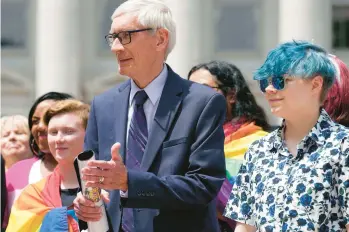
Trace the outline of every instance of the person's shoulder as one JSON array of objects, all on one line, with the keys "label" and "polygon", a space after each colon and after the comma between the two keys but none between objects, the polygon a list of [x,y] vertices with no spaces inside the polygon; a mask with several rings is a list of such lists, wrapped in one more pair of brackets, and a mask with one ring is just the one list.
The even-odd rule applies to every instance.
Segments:
[{"label": "person's shoulder", "polygon": [[211,88],[205,85],[193,82],[189,80],[182,78],[181,77],[181,81],[182,81],[184,86],[186,87],[189,92],[188,94],[198,96],[198,97],[209,98],[213,97],[214,95],[218,95],[219,93],[215,91]]},{"label": "person's shoulder", "polygon": [[225,97],[221,94],[215,91],[211,88],[207,86],[193,82],[189,80],[183,78],[175,72],[169,66],[168,79],[166,83],[164,90],[162,95],[166,89],[171,91],[175,88],[175,91],[181,92],[182,101],[184,106],[189,108],[192,110],[196,109],[201,112],[200,109],[209,107],[210,108],[214,107],[213,111],[214,110],[226,109]]},{"label": "person's shoulder", "polygon": [[191,80],[181,79],[182,82],[185,87],[184,87],[187,94],[185,96],[185,100],[192,100],[196,102],[202,102],[203,104],[207,104],[210,100],[214,99],[218,101],[224,102],[225,100],[224,96],[221,94],[215,91],[211,88],[202,84],[200,84],[190,81]]},{"label": "person's shoulder", "polygon": [[168,67],[168,74],[171,78],[175,78],[175,81],[182,86],[183,90],[183,91],[187,92],[188,96],[190,96],[192,95],[204,98],[210,98],[215,95],[216,95],[220,94],[218,93],[211,88],[202,84],[199,84],[182,77],[174,71],[172,70],[170,66],[166,66]]},{"label": "person's shoulder", "polygon": [[[34,163],[38,161],[39,159],[37,157],[33,157],[31,158],[22,160],[16,163],[10,168],[8,170],[6,173],[6,177],[9,174],[16,173],[14,174],[18,175],[18,173],[23,173],[24,170],[28,170],[28,172],[29,172]],[[19,172],[17,171],[22,170]]]},{"label": "person's shoulder", "polygon": [[193,105],[198,106],[202,106],[205,108],[209,107],[213,107],[216,110],[222,109],[226,109],[226,100],[223,94],[219,93],[215,91],[211,88],[210,87],[187,80],[183,80],[187,82],[189,86],[188,90],[188,94],[185,96],[184,101],[189,102]]},{"label": "person's shoulder", "polygon": [[40,159],[35,156],[34,156],[31,158],[25,159],[20,161],[13,165],[13,167],[18,166],[27,165],[31,165],[39,160]]},{"label": "person's shoulder", "polygon": [[19,198],[25,196],[29,196],[34,197],[40,195],[44,189],[47,184],[53,184],[53,182],[49,182],[48,179],[49,176],[47,176],[33,183],[30,183],[24,187],[20,193]]},{"label": "person's shoulder", "polygon": [[110,100],[112,101],[114,96],[118,94],[118,93],[124,89],[129,85],[130,85],[130,81],[129,79],[121,83],[116,85],[109,89],[99,94],[94,97],[94,101],[101,101],[106,102],[104,101]]},{"label": "person's shoulder", "polygon": [[29,175],[32,168],[35,163],[39,161],[39,159],[35,157],[32,158],[20,161],[15,164],[10,168],[8,170],[6,173],[6,181],[9,189],[15,190],[18,189],[22,189],[29,184]]}]

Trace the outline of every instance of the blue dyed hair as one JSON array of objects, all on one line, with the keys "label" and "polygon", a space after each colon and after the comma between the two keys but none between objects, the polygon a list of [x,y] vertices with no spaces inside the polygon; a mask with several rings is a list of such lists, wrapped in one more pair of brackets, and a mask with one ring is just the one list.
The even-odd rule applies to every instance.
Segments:
[{"label": "blue dyed hair", "polygon": [[297,77],[306,79],[310,79],[316,76],[320,76],[324,78],[323,90],[326,94],[327,91],[332,85],[335,79],[336,73],[336,69],[335,67],[329,58],[328,54],[323,48],[305,41],[294,41],[290,42],[284,43],[270,51],[264,63],[254,74],[253,80],[260,80],[267,79],[274,76],[282,76],[286,75],[292,77]]}]

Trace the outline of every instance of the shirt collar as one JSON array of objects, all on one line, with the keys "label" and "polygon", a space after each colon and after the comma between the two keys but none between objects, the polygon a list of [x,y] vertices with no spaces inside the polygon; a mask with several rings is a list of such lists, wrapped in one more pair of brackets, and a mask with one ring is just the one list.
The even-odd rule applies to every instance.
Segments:
[{"label": "shirt collar", "polygon": [[316,124],[312,129],[308,135],[309,139],[310,138],[320,145],[323,145],[326,140],[330,137],[331,133],[331,132],[336,125],[334,122],[323,108],[321,108],[320,115]]},{"label": "shirt collar", "polygon": [[[319,145],[323,145],[325,141],[329,138],[331,130],[336,124],[335,124],[327,113],[323,108],[321,108],[319,117],[316,123],[309,133],[302,141],[302,142],[306,142],[309,138],[310,139]],[[285,126],[285,120],[283,120],[282,124],[275,132],[275,136],[272,136],[271,141],[270,141],[272,145],[269,149],[280,149],[283,144],[283,134]]]},{"label": "shirt collar", "polygon": [[[168,71],[168,67],[164,64],[162,70],[158,76],[150,83],[143,89],[147,94],[150,100],[153,105],[154,106],[160,98],[164,86],[167,79]],[[131,105],[134,97],[137,92],[141,90],[135,83],[131,78],[131,88],[129,102],[130,107]]]}]

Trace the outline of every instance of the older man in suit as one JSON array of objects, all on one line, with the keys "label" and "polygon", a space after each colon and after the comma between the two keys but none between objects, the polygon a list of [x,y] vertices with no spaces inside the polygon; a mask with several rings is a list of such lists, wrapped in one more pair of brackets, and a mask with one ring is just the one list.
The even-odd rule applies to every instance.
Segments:
[{"label": "older man in suit", "polygon": [[[131,79],[94,98],[88,123],[85,140],[85,149],[91,149],[96,152],[98,161],[91,161],[88,167],[83,170],[83,177],[89,186],[94,186],[108,190],[110,202],[106,206],[114,231],[210,231],[218,231],[215,203],[215,198],[225,177],[225,165],[223,148],[224,136],[222,125],[225,114],[225,101],[223,96],[209,88],[183,79],[175,73],[165,61],[175,44],[175,27],[170,10],[164,3],[158,0],[129,0],[119,6],[113,14],[110,33],[106,37],[112,52],[116,55],[120,74],[129,76]],[[100,218],[99,209],[80,195],[74,202],[77,216],[84,221],[94,221]]]}]

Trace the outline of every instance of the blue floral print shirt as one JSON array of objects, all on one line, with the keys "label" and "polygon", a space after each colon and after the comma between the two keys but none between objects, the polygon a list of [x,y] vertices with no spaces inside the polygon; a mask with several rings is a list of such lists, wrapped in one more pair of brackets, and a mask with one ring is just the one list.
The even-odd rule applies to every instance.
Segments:
[{"label": "blue floral print shirt", "polygon": [[345,231],[345,225],[349,223],[349,129],[333,122],[322,108],[318,121],[307,136],[299,144],[296,158],[291,154],[283,143],[282,135],[284,126],[276,130],[259,140],[254,142],[246,153],[244,163],[241,167],[224,213],[226,217],[255,227],[260,231],[273,232],[288,231]]}]

